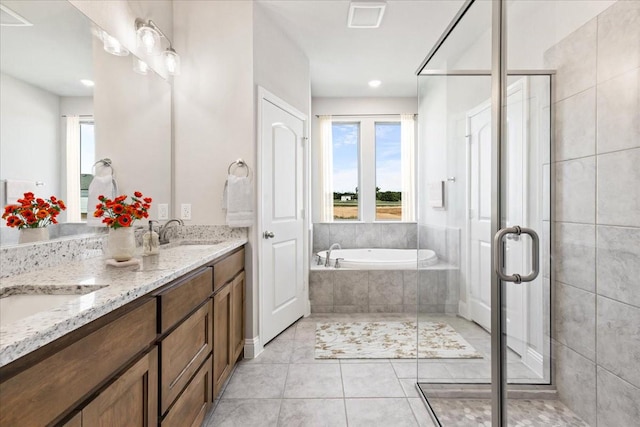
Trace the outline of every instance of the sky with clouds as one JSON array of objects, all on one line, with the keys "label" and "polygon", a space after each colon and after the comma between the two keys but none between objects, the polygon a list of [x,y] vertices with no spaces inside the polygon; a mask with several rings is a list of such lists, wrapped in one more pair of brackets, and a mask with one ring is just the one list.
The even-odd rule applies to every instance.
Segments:
[{"label": "sky with clouds", "polygon": [[[333,123],[332,129],[333,151],[334,192],[354,192],[358,184],[358,153],[359,125],[355,123]],[[380,191],[401,191],[401,174],[400,123],[377,123],[375,131],[376,135],[376,186],[380,187]]]}]

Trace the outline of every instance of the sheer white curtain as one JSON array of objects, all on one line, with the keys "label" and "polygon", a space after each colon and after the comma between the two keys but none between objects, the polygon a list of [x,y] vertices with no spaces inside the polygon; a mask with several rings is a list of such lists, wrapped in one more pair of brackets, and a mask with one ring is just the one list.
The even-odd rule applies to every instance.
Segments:
[{"label": "sheer white curtain", "polygon": [[67,116],[66,123],[66,196],[65,200],[67,208],[67,222],[81,222],[80,185],[80,121],[79,116]]},{"label": "sheer white curtain", "polygon": [[319,116],[320,132],[319,181],[321,191],[320,194],[320,222],[329,222],[333,221],[333,161],[332,138],[332,120],[331,116]]},{"label": "sheer white curtain", "polygon": [[401,114],[401,142],[402,198],[402,221],[415,221],[415,125],[414,114]]}]

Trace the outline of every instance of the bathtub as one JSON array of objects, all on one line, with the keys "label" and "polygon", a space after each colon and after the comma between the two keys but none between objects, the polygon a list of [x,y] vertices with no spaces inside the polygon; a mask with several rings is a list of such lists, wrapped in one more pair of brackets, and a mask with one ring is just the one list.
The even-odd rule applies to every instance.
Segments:
[{"label": "bathtub", "polygon": [[[438,257],[433,250],[425,249],[415,250],[417,249],[375,249],[363,248],[361,249],[336,249],[331,252],[330,266],[333,267],[337,258],[341,258],[340,263],[340,268],[347,268],[365,270],[387,270],[392,269],[405,270],[416,269],[417,265],[424,267],[438,263]],[[328,251],[321,251],[317,254],[320,256],[320,262],[324,265]]]}]

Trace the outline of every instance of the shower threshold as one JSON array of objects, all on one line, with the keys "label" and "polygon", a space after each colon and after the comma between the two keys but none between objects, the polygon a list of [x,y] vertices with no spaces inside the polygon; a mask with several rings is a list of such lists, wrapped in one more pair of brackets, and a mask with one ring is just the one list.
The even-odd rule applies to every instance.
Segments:
[{"label": "shower threshold", "polygon": [[[419,394],[425,404],[435,426],[442,427],[475,427],[481,425],[491,426],[491,384],[462,384],[418,383],[416,386]],[[551,425],[560,426],[581,427],[590,426],[558,400],[556,388],[550,385],[530,385],[514,384],[508,386],[507,405],[508,425],[546,426]]]}]

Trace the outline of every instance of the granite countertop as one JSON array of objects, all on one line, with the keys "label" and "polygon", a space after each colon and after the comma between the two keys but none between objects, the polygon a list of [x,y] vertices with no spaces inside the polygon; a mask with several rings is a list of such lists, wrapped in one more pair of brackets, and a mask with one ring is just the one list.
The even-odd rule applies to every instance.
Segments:
[{"label": "granite countertop", "polygon": [[170,247],[161,249],[160,254],[141,258],[141,266],[117,267],[107,266],[103,257],[99,257],[67,263],[37,271],[0,279],[0,294],[79,294],[61,306],[9,323],[0,325],[0,368],[80,327],[220,257],[245,244],[247,238],[235,238],[219,242],[207,242],[187,241],[171,243]]}]

